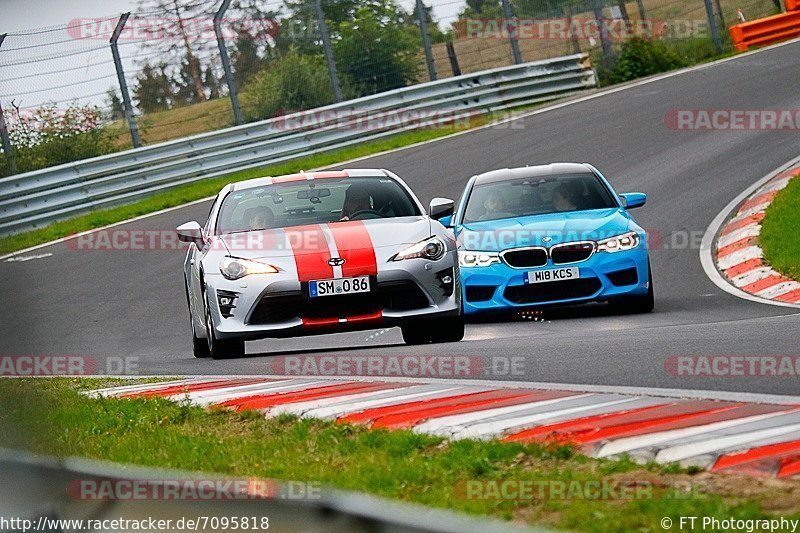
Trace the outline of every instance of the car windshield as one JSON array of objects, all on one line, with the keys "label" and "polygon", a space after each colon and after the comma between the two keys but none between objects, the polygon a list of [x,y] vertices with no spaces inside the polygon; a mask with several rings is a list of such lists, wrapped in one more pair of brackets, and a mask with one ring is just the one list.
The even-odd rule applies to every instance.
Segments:
[{"label": "car windshield", "polygon": [[283,228],[302,225],[328,223],[347,220],[362,220],[421,215],[419,209],[407,191],[393,179],[382,177],[361,177],[357,178],[333,178],[293,181],[236,190],[227,195],[220,208],[215,233],[220,234]]},{"label": "car windshield", "polygon": [[518,179],[476,185],[470,194],[464,216],[464,223],[565,212],[609,208],[614,208],[618,206],[611,194],[595,175],[589,173]]}]

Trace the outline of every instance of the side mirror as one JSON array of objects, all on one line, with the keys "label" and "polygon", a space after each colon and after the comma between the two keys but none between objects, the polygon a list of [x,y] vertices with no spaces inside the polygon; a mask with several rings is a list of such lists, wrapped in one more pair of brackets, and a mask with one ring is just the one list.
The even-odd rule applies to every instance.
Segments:
[{"label": "side mirror", "polygon": [[198,246],[202,246],[203,242],[202,229],[200,225],[196,221],[192,221],[184,224],[175,229],[177,233],[179,241],[189,243],[194,243]]},{"label": "side mirror", "polygon": [[640,207],[645,205],[647,197],[645,193],[633,192],[635,193],[626,193],[620,195],[624,205],[627,209],[631,209]]},{"label": "side mirror", "polygon": [[439,220],[445,217],[452,215],[454,211],[454,201],[450,199],[437,197],[430,201],[429,212],[430,217]]}]

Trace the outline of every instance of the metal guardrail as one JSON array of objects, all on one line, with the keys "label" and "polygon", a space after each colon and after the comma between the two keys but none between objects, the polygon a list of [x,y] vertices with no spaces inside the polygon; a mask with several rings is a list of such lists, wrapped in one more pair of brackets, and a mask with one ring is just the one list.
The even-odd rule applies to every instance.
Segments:
[{"label": "metal guardrail", "polygon": [[[86,212],[136,200],[172,187],[241,170],[260,167],[372,140],[419,127],[418,123],[392,121],[361,127],[372,115],[398,113],[437,113],[437,123],[458,120],[470,114],[504,110],[545,101],[596,86],[596,77],[585,53],[483,71],[399,89],[268,120],[137,149],[71,163],[14,176],[0,180],[0,236],[33,229]],[[307,117],[332,117],[329,122],[308,123]]]},{"label": "metal guardrail", "polygon": [[[144,523],[171,520],[170,526],[155,526],[162,531],[192,530],[197,531],[230,530],[304,532],[309,531],[411,533],[480,533],[545,532],[544,528],[534,528],[383,499],[366,494],[335,490],[321,487],[308,497],[284,483],[249,478],[247,486],[268,487],[270,496],[251,498],[230,498],[236,487],[226,489],[223,476],[117,464],[77,458],[58,459],[39,456],[16,450],[0,449],[0,528],[5,531],[26,531],[22,521],[27,521],[27,531],[120,531],[134,528],[115,525],[115,520],[134,520]],[[134,483],[139,487],[196,486],[199,481],[206,483],[202,497],[191,497],[194,493],[176,489],[169,494],[187,494],[190,498],[149,496],[168,493],[164,490],[134,491],[130,488]],[[243,518],[250,520],[250,526],[219,526],[221,520],[228,520],[230,524]],[[81,486],[91,488],[87,493],[102,496],[83,498]],[[193,520],[198,525],[179,527],[180,521]],[[144,526],[143,531],[155,532],[154,526]],[[263,526],[262,518],[268,519],[268,528]],[[3,528],[12,518],[17,522]],[[120,487],[117,499],[114,487]]]}]

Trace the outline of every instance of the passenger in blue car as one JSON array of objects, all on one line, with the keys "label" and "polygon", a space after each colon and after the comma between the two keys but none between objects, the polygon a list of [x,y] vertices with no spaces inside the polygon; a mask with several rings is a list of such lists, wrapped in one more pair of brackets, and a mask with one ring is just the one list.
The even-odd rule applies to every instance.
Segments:
[{"label": "passenger in blue car", "polygon": [[515,216],[515,215],[506,211],[506,200],[500,192],[495,190],[490,192],[483,203],[485,211],[479,220],[493,220]]},{"label": "passenger in blue car", "polygon": [[553,195],[553,205],[555,210],[560,212],[577,210],[582,196],[582,183],[578,181],[563,181],[555,191]]}]

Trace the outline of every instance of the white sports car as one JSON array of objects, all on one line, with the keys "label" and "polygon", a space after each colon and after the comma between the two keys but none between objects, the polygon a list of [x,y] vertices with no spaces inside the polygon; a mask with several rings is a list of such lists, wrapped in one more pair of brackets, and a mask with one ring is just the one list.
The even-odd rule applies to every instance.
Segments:
[{"label": "white sports car", "polygon": [[191,243],[184,265],[194,356],[219,358],[242,356],[245,340],[269,337],[284,337],[399,326],[406,343],[453,342],[463,339],[457,250],[451,235],[436,219],[453,214],[453,200],[435,198],[426,211],[407,185],[390,171],[358,169],[266,177],[227,185],[218,194],[204,227],[193,221],[176,228],[181,241]]}]

